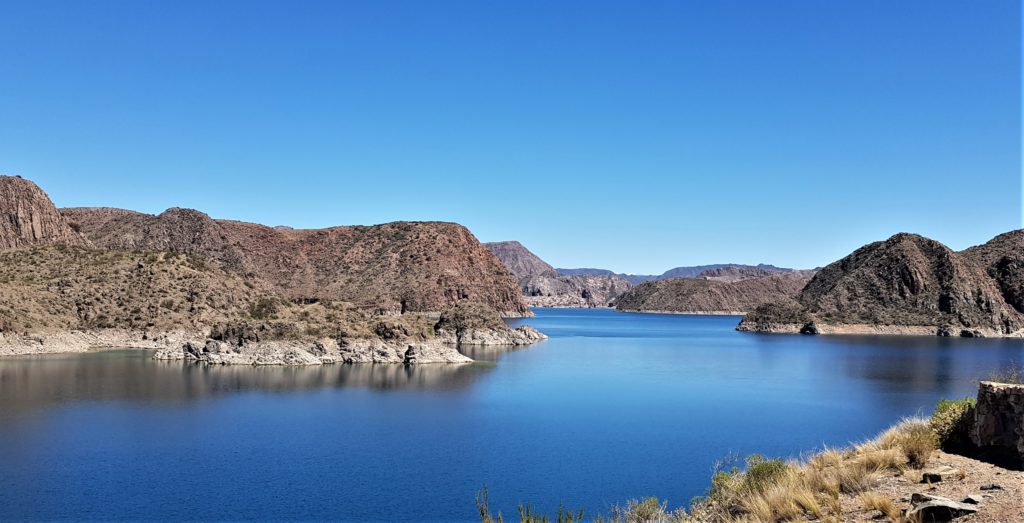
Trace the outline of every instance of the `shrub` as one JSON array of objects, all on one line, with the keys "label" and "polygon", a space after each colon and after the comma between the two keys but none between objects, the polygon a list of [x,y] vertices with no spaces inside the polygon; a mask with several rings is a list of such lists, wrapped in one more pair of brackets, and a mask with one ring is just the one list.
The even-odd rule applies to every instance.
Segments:
[{"label": "shrub", "polygon": [[250,308],[250,316],[254,319],[263,320],[271,318],[279,312],[279,308],[278,299],[274,297],[260,297]]},{"label": "shrub", "polygon": [[970,433],[974,425],[976,402],[975,398],[965,398],[957,400],[942,399],[937,405],[929,421],[930,426],[937,436],[939,446],[943,449],[949,451],[963,450],[972,447]]}]

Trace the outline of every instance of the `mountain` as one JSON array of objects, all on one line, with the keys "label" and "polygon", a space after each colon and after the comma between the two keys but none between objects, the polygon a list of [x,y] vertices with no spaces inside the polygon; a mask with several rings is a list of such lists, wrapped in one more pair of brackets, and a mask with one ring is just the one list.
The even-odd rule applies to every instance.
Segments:
[{"label": "mountain", "polygon": [[559,268],[555,270],[560,274],[570,276],[574,276],[578,275],[583,276],[609,276],[616,275],[616,273],[610,270],[605,269],[587,268],[577,268],[575,269]]},{"label": "mountain", "polygon": [[710,264],[712,265],[690,266],[677,267],[667,271],[656,279],[682,278],[690,278],[699,277],[702,273],[726,269],[759,270],[766,274],[778,272],[783,272],[791,270],[777,267],[766,264],[753,265],[735,264]]},{"label": "mountain", "polygon": [[16,176],[0,176],[0,250],[35,245],[86,245],[88,242],[74,230],[58,211],[46,193],[34,183]]},{"label": "mountain", "polygon": [[514,274],[518,277],[518,283],[527,304],[532,307],[578,307],[583,308],[608,307],[622,293],[632,287],[629,281],[609,271],[604,271],[598,274],[587,274],[583,272],[569,275],[560,273],[517,241],[507,241],[484,244]]},{"label": "mountain", "polygon": [[484,243],[485,247],[493,254],[518,278],[537,276],[557,276],[557,270],[530,251],[517,241],[496,242]]},{"label": "mountain", "polygon": [[411,311],[441,311],[463,300],[481,302],[510,315],[528,313],[512,274],[463,226],[449,222],[396,222],[371,226],[346,226],[308,230],[273,227],[237,221],[213,219],[196,210],[173,208],[155,216],[127,210],[100,208],[73,208],[60,210],[64,217],[97,247],[115,250],[153,250],[183,253],[205,259],[223,269],[245,276],[259,287],[298,301],[335,300],[397,313]]},{"label": "mountain", "polygon": [[688,266],[682,266],[671,269],[659,275],[649,275],[618,273],[605,269],[586,268],[572,269],[560,268],[556,270],[562,275],[617,276],[627,281],[633,285],[638,285],[645,282],[675,278],[691,278],[702,277],[703,272],[712,277],[715,277],[712,271],[734,269],[753,271],[759,271],[764,275],[777,272],[783,272],[792,270],[765,264],[754,265],[732,264],[710,264],[712,265]]},{"label": "mountain", "polygon": [[708,278],[674,278],[642,283],[616,299],[616,309],[624,311],[693,313],[702,314],[742,314],[764,303],[783,300],[791,300],[799,293],[810,277],[810,271],[791,271],[735,281],[720,281]]},{"label": "mountain", "polygon": [[726,266],[717,268],[705,270],[696,275],[695,278],[727,282],[735,282],[750,279],[760,278],[781,272],[792,272],[787,270],[771,270],[760,267],[742,266]]},{"label": "mountain", "polygon": [[568,276],[553,276],[542,275],[520,279],[525,301],[532,307],[568,307],[591,308],[609,307],[623,293],[629,290],[632,286],[628,281],[618,276],[601,275],[597,276],[582,275]]},{"label": "mountain", "polygon": [[[972,336],[1003,336],[1017,334],[1024,326],[1024,315],[1008,303],[1000,286],[989,271],[998,276],[1000,267],[1006,268],[1004,253],[1010,254],[1014,251],[1012,238],[995,239],[984,246],[958,254],[939,242],[913,234],[900,233],[884,241],[871,243],[820,270],[798,295],[796,304],[769,304],[752,311],[740,324],[739,330],[781,332],[932,334]],[[1020,271],[1010,268],[1004,281],[1010,287]]]},{"label": "mountain", "polygon": [[510,272],[462,226],[435,222],[400,222],[368,227],[338,227],[321,230],[296,230],[214,219],[197,211],[173,208],[158,216],[114,209],[57,209],[38,186],[20,178],[0,177],[0,278],[0,355],[82,351],[94,347],[118,346],[162,349],[153,357],[223,364],[317,364],[339,362],[416,363],[472,361],[457,351],[456,345],[527,345],[545,338],[528,327],[509,329],[495,311],[528,312]]},{"label": "mountain", "polygon": [[966,258],[971,260],[985,269],[989,276],[994,279],[1005,301],[1017,311],[1024,313],[1024,230],[1015,230],[997,236],[985,244],[967,249],[960,254]]}]

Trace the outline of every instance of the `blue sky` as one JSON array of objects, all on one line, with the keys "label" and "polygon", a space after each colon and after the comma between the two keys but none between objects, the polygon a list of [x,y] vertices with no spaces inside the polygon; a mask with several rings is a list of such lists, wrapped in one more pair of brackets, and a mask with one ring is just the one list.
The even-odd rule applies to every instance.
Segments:
[{"label": "blue sky", "polygon": [[115,206],[156,213],[173,206],[195,207],[215,217],[306,227],[440,219],[465,224],[483,241],[517,239],[558,267],[594,266],[641,274],[701,263],[741,262],[810,267],[827,263],[870,241],[911,230],[961,249],[1021,225],[1021,18],[1019,1],[929,1],[407,2],[383,1],[280,2],[3,2],[0,30],[0,171],[36,180],[60,206]]}]

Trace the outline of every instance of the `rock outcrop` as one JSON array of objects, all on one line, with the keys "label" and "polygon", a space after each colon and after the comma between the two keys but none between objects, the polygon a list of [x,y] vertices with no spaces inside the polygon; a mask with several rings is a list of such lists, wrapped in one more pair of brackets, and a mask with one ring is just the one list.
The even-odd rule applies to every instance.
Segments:
[{"label": "rock outcrop", "polygon": [[1024,467],[1024,384],[1011,384],[982,381],[979,386],[974,426],[971,436],[975,445],[985,450],[994,450],[1003,455],[1013,456],[1019,467]]},{"label": "rock outcrop", "polygon": [[360,307],[373,307],[390,313],[440,311],[465,300],[485,303],[508,315],[529,314],[512,274],[464,227],[450,222],[396,222],[372,226],[348,226],[311,230],[289,229],[235,221],[213,219],[198,210],[170,209],[156,216],[116,209],[75,208],[60,210],[98,248],[118,250],[155,250],[185,253],[247,278],[256,286],[294,300],[314,301],[326,299],[348,302]]},{"label": "rock outcrop", "polygon": [[589,308],[611,307],[617,298],[633,286],[620,276],[542,276],[524,278],[519,281],[526,301],[531,307],[566,307]]},{"label": "rock outcrop", "polygon": [[1024,313],[1024,230],[1015,230],[997,236],[985,244],[970,248],[960,252],[962,256],[974,262],[985,269],[989,276],[994,279],[1005,301],[1017,311]]},{"label": "rock outcrop", "polygon": [[616,308],[624,311],[711,314],[743,314],[765,303],[774,302],[792,302],[809,279],[809,274],[802,271],[795,271],[730,282],[699,278],[677,278],[647,282],[635,287],[618,298],[616,302]]},{"label": "rock outcrop", "polygon": [[45,192],[34,183],[16,176],[0,176],[0,249],[7,249],[38,245],[87,245],[86,239],[79,235],[58,211]]},{"label": "rock outcrop", "polygon": [[[997,283],[974,258],[956,253],[940,243],[917,235],[901,233],[881,242],[875,242],[820,270],[798,294],[799,313],[768,305],[754,311],[741,322],[739,330],[776,332],[839,333],[932,334],[966,336],[1016,336],[1024,326],[1024,316],[1007,303]],[[790,323],[795,316],[803,323]]]}]

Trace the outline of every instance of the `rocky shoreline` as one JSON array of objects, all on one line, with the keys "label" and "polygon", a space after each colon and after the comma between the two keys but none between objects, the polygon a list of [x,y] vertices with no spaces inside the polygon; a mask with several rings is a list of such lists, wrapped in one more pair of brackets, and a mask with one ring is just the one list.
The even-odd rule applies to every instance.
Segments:
[{"label": "rocky shoreline", "polygon": [[980,338],[1024,338],[1024,330],[1006,333],[998,329],[982,327],[969,329],[953,328],[941,326],[915,325],[846,324],[833,324],[814,322],[796,323],[753,321],[744,319],[737,325],[736,330],[743,332],[775,334],[841,335],[919,336],[965,337]]},{"label": "rocky shoreline", "polygon": [[527,325],[514,329],[467,329],[459,332],[439,331],[435,338],[422,341],[391,341],[375,338],[337,340],[330,338],[282,340],[247,340],[227,341],[210,338],[210,331],[175,331],[155,333],[151,331],[119,329],[81,330],[21,335],[0,333],[0,357],[49,354],[79,353],[102,349],[122,348],[156,350],[152,359],[221,365],[317,365],[339,363],[351,364],[364,363],[388,364],[465,363],[475,361],[458,351],[459,345],[499,347],[521,347],[544,340],[548,337]]},{"label": "rocky shoreline", "polygon": [[621,312],[651,314],[684,315],[715,316],[742,316],[747,313],[744,311],[685,311],[663,310],[649,310],[627,309],[615,309]]}]

